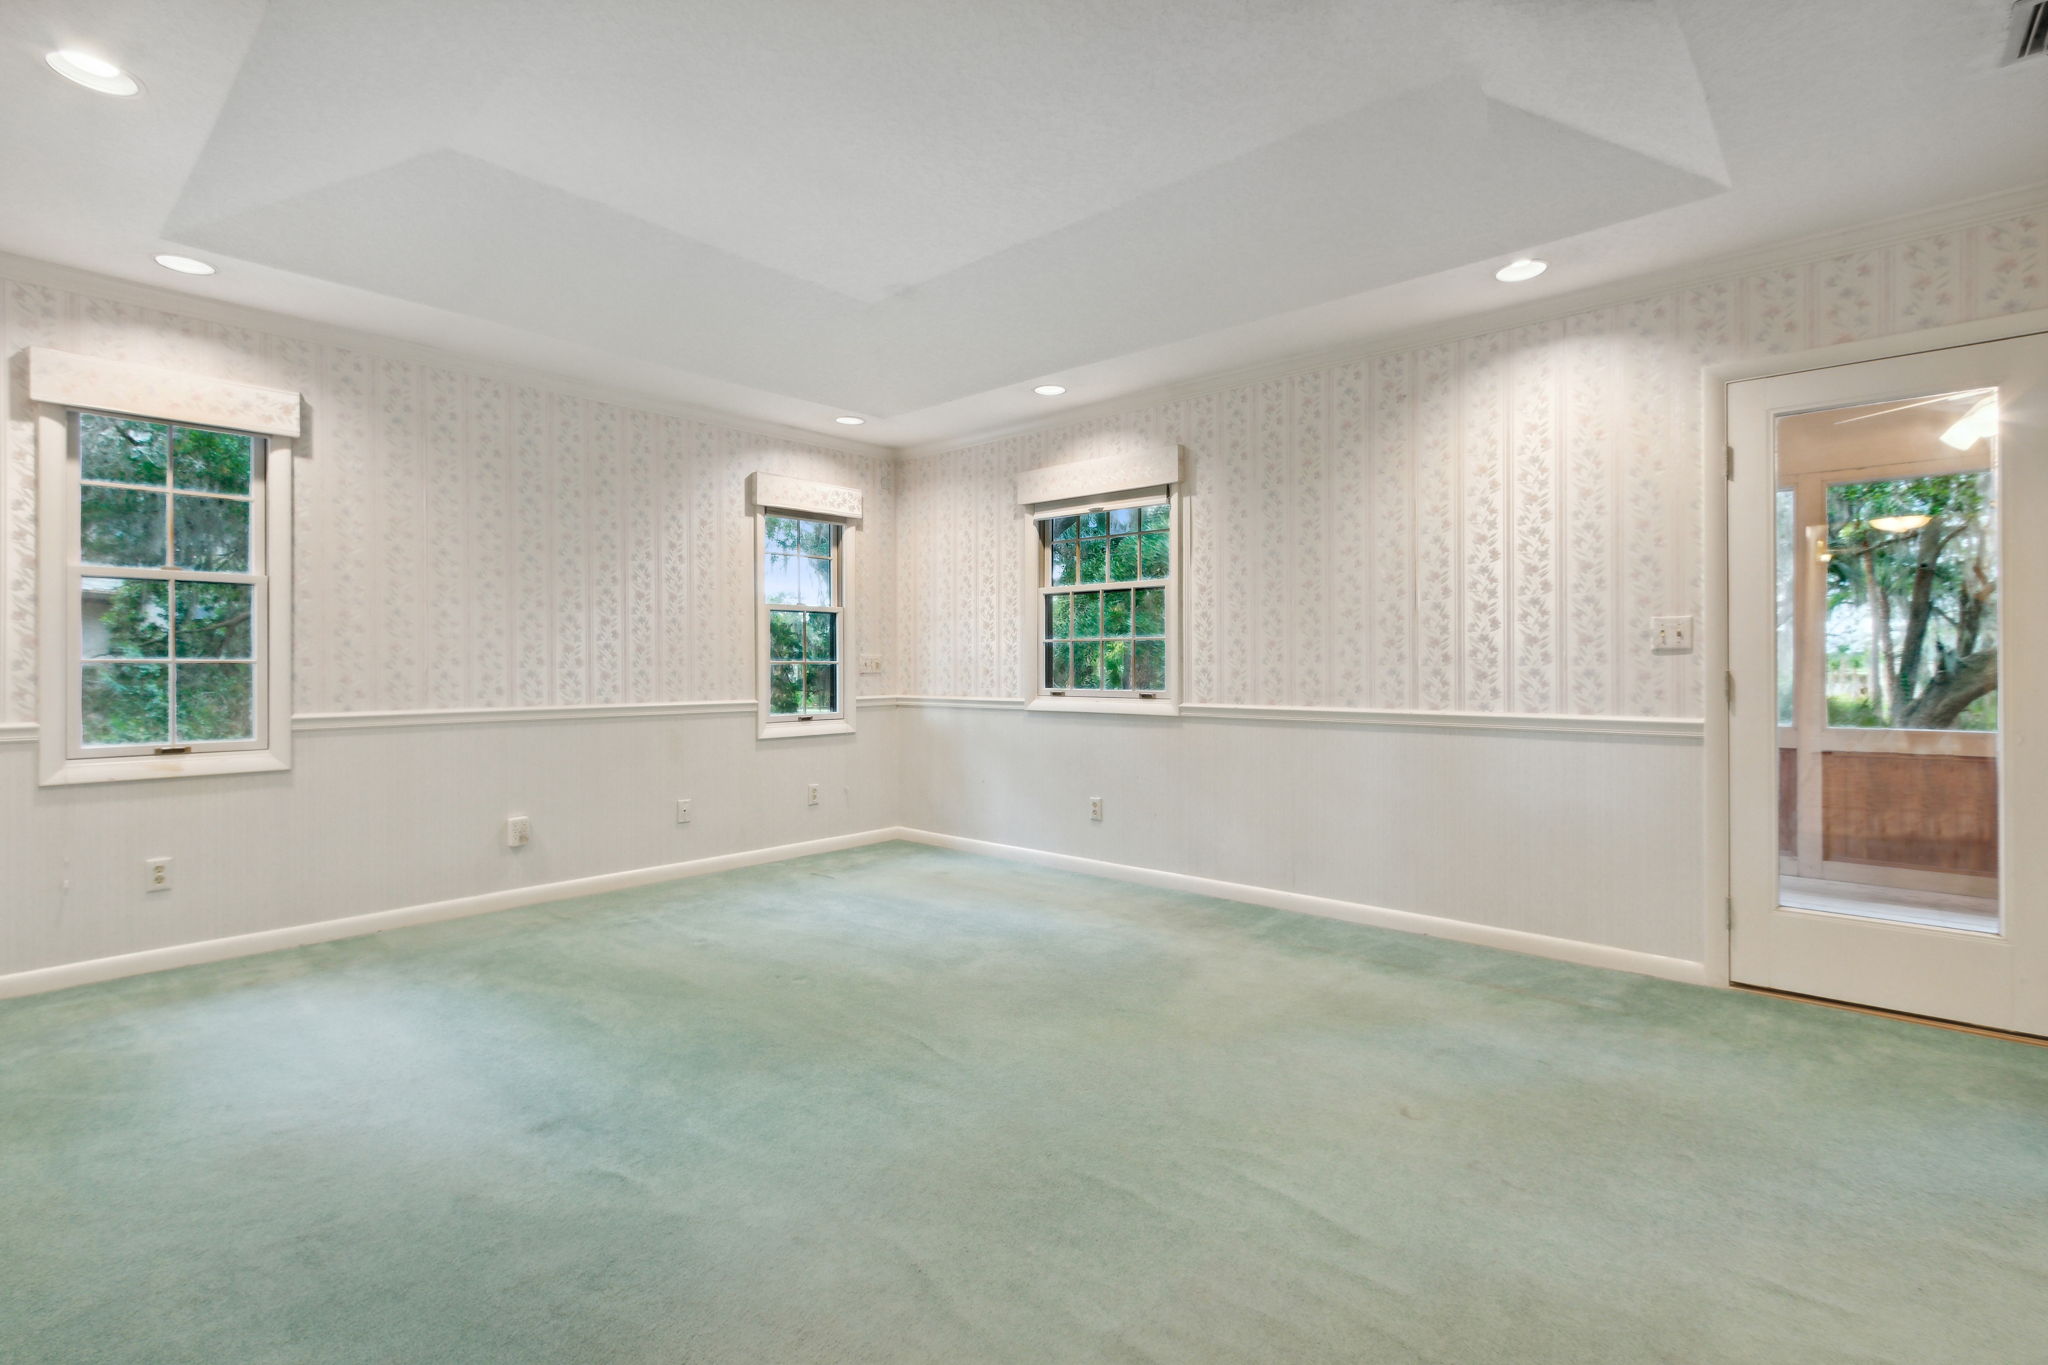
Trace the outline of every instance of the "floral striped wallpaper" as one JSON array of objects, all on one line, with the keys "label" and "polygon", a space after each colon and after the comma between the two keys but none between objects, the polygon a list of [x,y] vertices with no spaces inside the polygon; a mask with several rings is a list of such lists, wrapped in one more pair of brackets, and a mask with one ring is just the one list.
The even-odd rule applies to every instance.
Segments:
[{"label": "floral striped wallpaper", "polygon": [[1701,611],[1701,366],[2048,306],[2048,210],[2013,214],[1456,340],[1375,354],[1248,383],[1206,388],[1152,406],[905,461],[899,476],[899,685],[909,695],[1012,696],[1021,690],[1020,563],[1013,486],[1018,471],[1160,443],[1185,444],[1189,536],[1184,625],[1187,699],[1213,703],[1587,715],[1698,716],[1703,706],[1698,658],[1651,653],[1650,617]]},{"label": "floral striped wallpaper", "polygon": [[1199,387],[1169,402],[912,460],[839,451],[576,394],[366,339],[356,346],[204,320],[26,279],[0,279],[0,343],[12,363],[0,484],[0,724],[35,719],[34,456],[18,354],[35,344],[303,390],[312,407],[297,496],[297,708],[301,713],[736,699],[752,692],[752,562],[743,480],[756,468],[863,487],[869,501],[855,590],[863,653],[881,654],[886,671],[860,679],[864,694],[1015,696],[1023,671],[1014,476],[1023,469],[1174,441],[1188,446],[1187,680],[1190,700],[1280,705],[1666,716],[1700,713],[1697,661],[1649,652],[1648,618],[1700,609],[1699,367],[1706,363],[2048,306],[2048,210],[2018,213],[1439,344],[1393,350],[1236,385]]},{"label": "floral striped wallpaper", "polygon": [[[26,280],[0,279],[0,341],[12,363],[1,488],[6,532],[0,570],[0,723],[34,721],[36,712],[35,455],[18,354],[32,344],[303,391],[311,410],[295,491],[295,708],[299,713],[512,707],[751,698],[753,691],[753,522],[745,513],[745,478],[757,468],[863,488],[867,507],[854,593],[862,651],[893,656],[894,458],[886,453],[853,454],[507,379],[482,367],[424,363],[392,346],[327,344],[169,313]],[[887,674],[863,677],[863,691],[889,691]]]}]

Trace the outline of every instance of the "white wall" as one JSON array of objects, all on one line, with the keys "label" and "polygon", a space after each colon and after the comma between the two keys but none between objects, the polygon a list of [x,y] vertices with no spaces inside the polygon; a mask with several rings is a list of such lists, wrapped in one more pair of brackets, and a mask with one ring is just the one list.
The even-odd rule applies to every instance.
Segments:
[{"label": "white wall", "polygon": [[[1488,730],[1441,725],[1216,717],[1121,717],[919,703],[902,709],[904,824],[937,833],[1350,903],[1694,962],[1702,956],[1697,900],[1686,914],[1658,912],[1700,887],[1700,744],[1687,733]],[[1103,797],[1104,819],[1090,821],[1088,799]]]},{"label": "white wall", "polygon": [[1700,608],[1700,379],[1702,366],[2048,306],[2048,203],[2039,209],[1941,228],[1610,304],[1457,339],[1308,362],[1251,379],[1225,377],[1108,413],[906,460],[900,475],[900,686],[905,695],[1006,696],[1016,692],[1024,643],[1014,623],[1027,565],[1016,552],[1014,477],[1021,470],[1168,442],[1187,447],[1186,665],[1191,699],[1205,702],[1576,715],[1699,716],[1702,692],[1696,662],[1649,652],[1648,618]]},{"label": "white wall", "polygon": [[[1683,960],[1703,954],[1698,665],[1648,652],[1647,617],[1699,610],[1701,556],[1700,365],[2048,305],[2047,213],[2006,213],[1472,335],[1273,369],[933,456],[906,458],[584,395],[563,385],[242,310],[167,304],[168,295],[0,261],[0,344],[12,365],[0,496],[0,974],[899,825]],[[298,766],[290,773],[48,790],[35,788],[34,465],[18,353],[36,343],[301,389],[312,406],[296,504]],[[863,694],[1017,699],[1023,659],[1015,472],[1159,441],[1188,446],[1187,717],[1147,722],[918,704],[864,708],[857,736],[760,743],[741,710],[663,704],[739,702],[751,693],[751,551],[742,480],[755,467],[863,486],[869,507],[854,593],[863,650],[886,660]],[[535,818],[534,846],[503,850],[499,822],[516,809]],[[142,859],[174,857],[174,891],[144,896]],[[321,717],[426,712],[350,730]],[[457,712],[561,707],[547,720]],[[674,799],[696,801],[694,825],[673,824]],[[1087,796],[1106,797],[1106,820],[1087,821]]]},{"label": "white wall", "polygon": [[[297,462],[295,514],[296,709],[302,713],[720,700],[753,695],[752,527],[744,516],[744,478],[756,468],[863,487],[867,506],[853,594],[865,651],[893,657],[894,458],[854,443],[828,444],[583,396],[567,388],[411,348],[223,307],[195,317],[133,301],[146,293],[106,281],[105,292],[59,286],[60,273],[0,260],[0,345],[14,367],[7,400],[4,579],[0,723],[35,720],[35,650],[33,437],[18,353],[35,344],[298,390],[309,400],[309,433]],[[892,691],[887,673],[861,680],[869,693]]]},{"label": "white wall", "polygon": [[[943,708],[906,710],[906,820],[936,831],[1693,960],[1704,954],[1699,657],[1652,653],[1650,617],[1702,612],[1701,367],[2048,306],[2048,210],[2007,210],[1902,235],[1864,234],[1847,247],[1615,301],[1425,344],[1372,349],[1198,383],[1118,409],[906,460],[899,478],[901,687],[913,698],[1016,698],[1026,649],[1017,606],[1026,583],[1013,481],[1020,470],[1169,442],[1186,446],[1185,688],[1196,704],[1332,709],[1334,716],[1139,723]],[[1661,718],[1685,723],[1673,735],[1399,727],[1403,716],[1480,716]],[[1101,826],[1088,825],[1085,797],[1106,787],[1118,794]]]},{"label": "white wall", "polygon": [[[609,718],[586,712],[548,721],[467,717],[346,729],[300,728],[291,772],[42,789],[35,786],[35,744],[0,742],[0,825],[7,853],[0,865],[0,977],[13,973],[867,831],[892,823],[898,803],[895,711],[883,705],[862,716],[858,734],[762,742],[752,707]],[[535,841],[522,850],[503,847],[501,822],[512,812],[532,818]],[[143,861],[172,856],[172,890],[145,893]],[[693,800],[692,823],[675,823],[676,799]],[[806,804],[811,782],[821,786],[819,806]]]},{"label": "white wall", "polygon": [[[866,503],[852,596],[861,651],[893,660],[894,457],[873,447],[810,440],[587,396],[563,386],[399,345],[225,307],[170,312],[170,296],[22,262],[0,262],[0,342],[10,366],[0,498],[6,533],[0,548],[0,974],[873,828],[893,820],[897,752],[888,710],[862,714],[855,737],[758,742],[751,713],[616,715],[603,707],[742,701],[753,696],[753,531],[743,481],[758,468],[862,487]],[[36,649],[34,448],[20,352],[33,344],[301,390],[309,403],[309,433],[296,460],[294,709],[301,718],[292,773],[41,790],[35,786]],[[444,719],[464,710],[509,711],[503,722],[336,730],[306,717],[416,713]],[[535,844],[516,853],[499,846],[503,818],[517,810],[535,819]],[[172,856],[175,890],[144,897],[142,859]],[[569,708],[567,719],[513,719],[508,708]],[[676,798],[695,801],[695,823],[675,826]],[[858,680],[867,694],[890,691],[887,672]],[[802,804],[811,781],[827,788],[819,809]]]}]

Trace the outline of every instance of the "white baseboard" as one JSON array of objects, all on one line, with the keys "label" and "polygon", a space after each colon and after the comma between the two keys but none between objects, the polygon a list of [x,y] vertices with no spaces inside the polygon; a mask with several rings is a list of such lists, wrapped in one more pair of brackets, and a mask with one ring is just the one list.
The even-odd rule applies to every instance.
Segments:
[{"label": "white baseboard", "polygon": [[883,827],[861,832],[595,876],[552,882],[57,966],[0,976],[0,998],[23,996],[180,967],[218,961],[710,873],[898,839],[1239,902],[1509,950],[1584,965],[1620,970],[1694,984],[1710,984],[1703,964],[1619,948],[1245,884],[1234,883],[904,827]]},{"label": "white baseboard", "polygon": [[960,851],[1019,861],[1102,877],[1513,951],[1583,965],[1619,970],[1692,984],[1712,985],[1702,963],[1580,941],[1252,885],[1240,884],[904,827],[891,832],[892,837]]},{"label": "white baseboard", "polygon": [[364,935],[406,926],[436,922],[848,848],[904,837],[903,832],[891,826],[867,831],[613,873],[525,886],[470,896],[32,970],[0,976],[0,998],[22,996],[197,964],[218,961]]}]

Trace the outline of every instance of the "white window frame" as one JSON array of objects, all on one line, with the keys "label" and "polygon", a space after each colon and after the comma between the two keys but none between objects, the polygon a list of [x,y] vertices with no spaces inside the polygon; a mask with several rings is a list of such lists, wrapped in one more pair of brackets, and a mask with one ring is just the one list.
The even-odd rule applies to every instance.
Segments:
[{"label": "white window frame", "polygon": [[[858,522],[848,517],[757,503],[755,508],[753,546],[756,619],[756,681],[759,739],[770,740],[853,733],[855,728],[855,681],[857,677],[853,611],[849,598]],[[831,611],[836,615],[835,636],[837,679],[835,712],[798,715],[773,715],[770,710],[770,614],[772,610]],[[766,522],[771,515],[827,524],[834,528],[833,605],[828,608],[770,604],[766,596]]]},{"label": "white window frame", "polygon": [[[120,382],[109,383],[107,401],[93,401],[74,375],[51,382],[69,395],[65,402],[33,401],[38,453],[39,701],[39,783],[48,786],[288,770],[291,765],[291,603],[293,435],[283,434],[274,418],[247,426],[202,418],[187,388],[165,405],[119,401],[131,395]],[[261,620],[252,632],[254,740],[89,749],[82,744],[82,578],[109,577],[252,583]],[[81,471],[77,435],[80,411],[193,429],[226,431],[253,436],[251,479],[251,567],[261,572],[230,574],[82,564],[80,526]],[[258,395],[267,413],[289,400],[295,430],[298,395],[222,382],[225,396]],[[114,381],[137,368],[108,363]],[[202,390],[213,381],[190,381]]]},{"label": "white window frame", "polygon": [[[1180,608],[1184,544],[1184,508],[1177,483],[1136,490],[1122,490],[1112,497],[1079,497],[1030,504],[1025,525],[1029,564],[1025,610],[1026,710],[1141,715],[1179,715],[1182,688]],[[1080,589],[1082,584],[1055,586],[1050,583],[1051,545],[1043,524],[1057,517],[1157,504],[1163,500],[1169,505],[1169,572],[1165,578],[1100,584],[1101,590],[1158,586],[1164,589],[1166,681],[1162,690],[1142,693],[1135,689],[1056,691],[1047,685],[1045,662],[1045,625],[1048,599],[1056,593]]]}]

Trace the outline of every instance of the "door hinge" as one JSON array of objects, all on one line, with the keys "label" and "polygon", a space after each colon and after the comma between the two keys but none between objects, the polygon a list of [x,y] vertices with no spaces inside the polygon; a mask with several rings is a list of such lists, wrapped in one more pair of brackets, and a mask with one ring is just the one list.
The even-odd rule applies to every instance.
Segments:
[{"label": "door hinge", "polygon": [[1724,692],[1726,704],[1732,707],[1735,699],[1735,681],[1732,670],[1724,672]]},{"label": "door hinge", "polygon": [[1735,912],[1732,894],[1725,900],[1725,925],[1731,932],[1734,925]]},{"label": "door hinge", "polygon": [[1732,444],[1728,444],[1725,448],[1725,476],[1728,481],[1732,481],[1734,477],[1735,461],[1735,453]]}]

